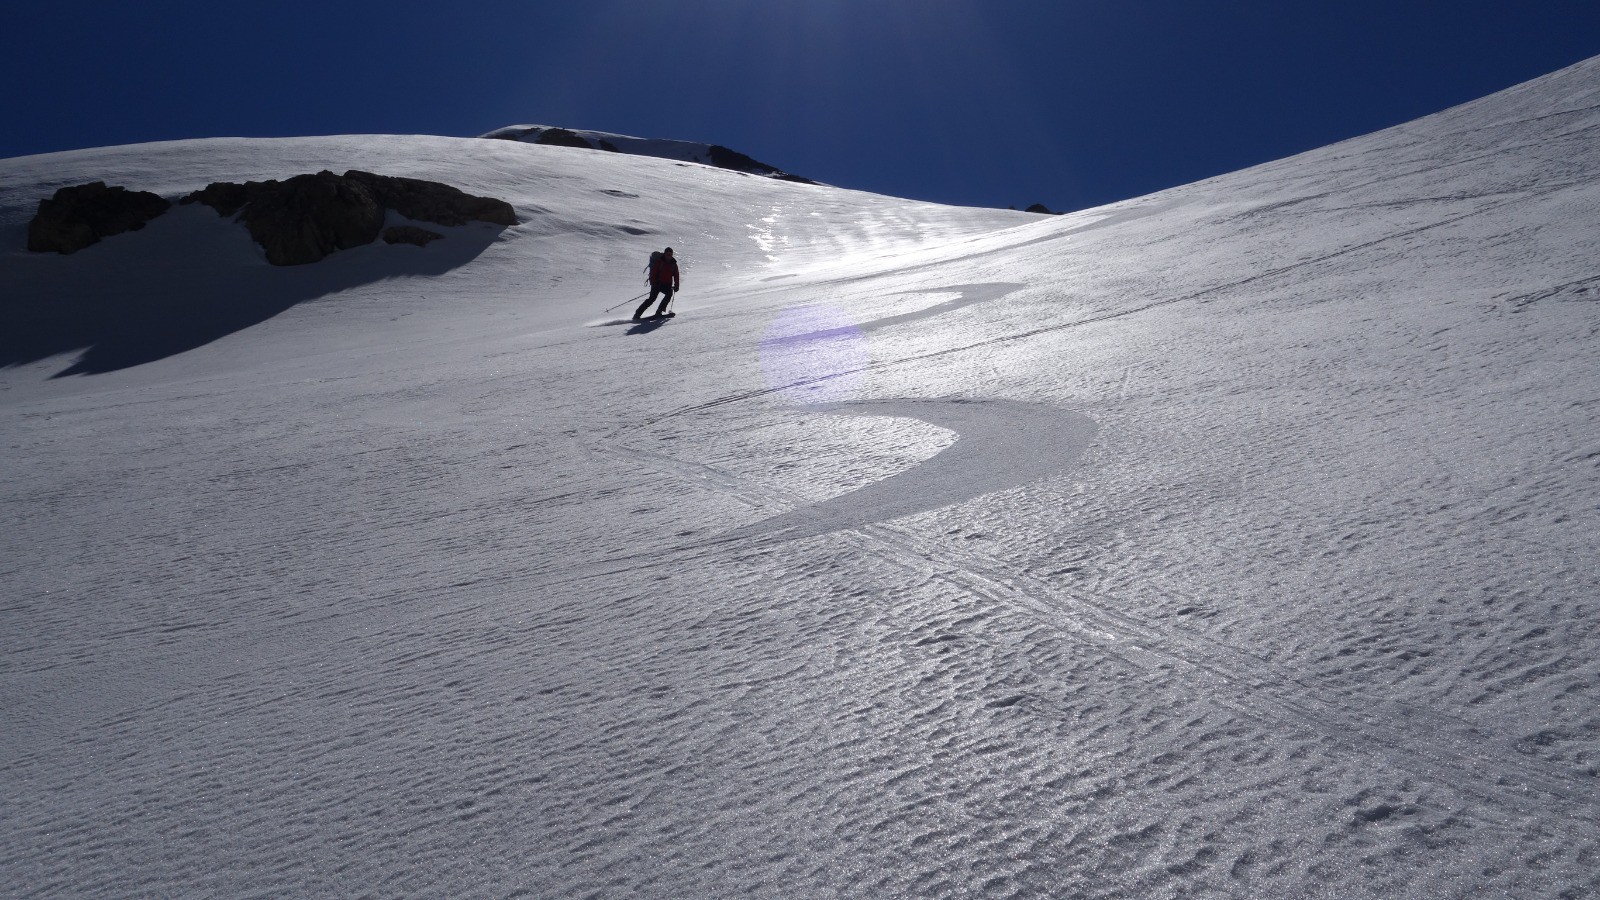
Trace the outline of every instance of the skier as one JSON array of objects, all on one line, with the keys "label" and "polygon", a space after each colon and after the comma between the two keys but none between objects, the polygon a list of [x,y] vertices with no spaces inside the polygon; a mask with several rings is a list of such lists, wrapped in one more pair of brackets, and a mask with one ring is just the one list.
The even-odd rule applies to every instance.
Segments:
[{"label": "skier", "polygon": [[648,269],[649,296],[633,315],[632,320],[639,321],[650,304],[656,301],[657,295],[661,295],[660,303],[655,313],[654,318],[662,317],[675,292],[680,289],[680,273],[671,246],[661,251],[651,253]]}]

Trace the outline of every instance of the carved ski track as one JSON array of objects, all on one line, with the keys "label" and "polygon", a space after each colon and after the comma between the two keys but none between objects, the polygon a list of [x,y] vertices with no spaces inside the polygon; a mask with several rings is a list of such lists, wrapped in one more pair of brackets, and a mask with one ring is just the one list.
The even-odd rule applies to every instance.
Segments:
[{"label": "carved ski track", "polygon": [[[964,579],[964,588],[1030,612],[1049,624],[1085,638],[1125,662],[1155,656],[1161,663],[1141,668],[1191,672],[1207,682],[1209,697],[1244,715],[1260,719],[1265,705],[1272,716],[1326,737],[1333,743],[1365,753],[1381,747],[1396,767],[1503,807],[1542,813],[1554,805],[1569,819],[1600,825],[1600,787],[1532,758],[1510,760],[1477,750],[1483,744],[1501,743],[1462,720],[1393,703],[1372,703],[1335,696],[1270,663],[1209,639],[1176,633],[1022,575],[1007,572],[996,581],[979,573],[1000,564],[965,555],[967,565],[944,573],[947,579]],[[872,369],[888,368],[1117,318],[1222,292],[1492,212],[1502,207],[1560,193],[1573,185],[1564,183],[1529,191],[1510,192],[1472,210],[1238,279],[1135,307],[804,379],[789,385],[740,392],[674,410],[612,433],[617,442],[629,431],[675,417]],[[701,466],[619,445],[620,451],[648,458],[668,468],[712,484],[754,506],[766,507],[776,498],[791,508],[805,501],[766,488],[743,485],[735,477]],[[936,552],[894,527],[880,524],[852,530],[891,551],[890,559],[904,565],[906,556],[932,563]],[[1371,711],[1384,710],[1431,733],[1415,738]],[[716,548],[702,543],[666,550],[670,554]],[[1095,623],[1093,627],[1069,617],[1052,599]],[[958,554],[939,546],[937,556],[950,559]],[[1281,686],[1293,684],[1298,693],[1285,695]]]},{"label": "carved ski track", "polygon": [[[1546,814],[1553,808],[1569,820],[1600,827],[1600,787],[1534,758],[1510,758],[1477,748],[1506,743],[1461,719],[1396,702],[1345,697],[1308,682],[1295,672],[1203,635],[1175,631],[1116,608],[1114,598],[1094,592],[1052,585],[990,557],[937,544],[888,524],[879,523],[849,530],[884,551],[884,560],[914,574],[943,581],[975,596],[1022,611],[1048,626],[1077,637],[1150,678],[1189,678],[1210,700],[1242,716],[1269,723],[1274,721],[1307,731],[1353,753],[1375,756],[1424,780],[1521,813]],[[709,466],[618,443],[594,449],[649,461],[674,474],[706,483],[755,508],[787,510],[811,502],[784,489],[752,483]],[[672,547],[662,553],[678,565],[680,552],[714,550],[739,544],[777,543],[768,537]],[[1396,728],[1394,719],[1404,720],[1407,729]]]},{"label": "carved ski track", "polygon": [[[1320,255],[1191,292],[1124,309],[990,338],[967,344],[934,350],[890,360],[876,361],[857,367],[798,380],[784,385],[747,390],[671,410],[631,427],[646,427],[674,417],[712,409],[722,405],[756,398],[857,373],[891,368],[1078,327],[1130,316],[1153,309],[1201,298],[1255,282],[1275,277],[1393,241],[1457,223],[1495,210],[1519,201],[1530,201],[1556,194],[1573,187],[1574,183],[1563,183],[1537,190],[1515,192],[1500,201],[1487,203],[1477,209],[1345,247]],[[629,430],[627,425],[618,432]]]},{"label": "carved ski track", "polygon": [[1594,275],[1588,277],[1512,296],[1503,301],[1508,304],[1517,312],[1533,304],[1576,288],[1587,288],[1593,285],[1600,284],[1600,275]]},{"label": "carved ski track", "polygon": [[[1388,750],[1387,761],[1418,776],[1487,801],[1526,812],[1545,812],[1554,805],[1570,818],[1600,826],[1597,786],[1534,758],[1515,758],[1480,751],[1478,747],[1506,743],[1463,720],[1398,702],[1346,697],[1309,682],[1295,672],[1203,635],[1173,630],[1114,608],[1115,599],[1107,595],[1051,585],[1027,573],[1013,571],[998,560],[929,543],[900,529],[877,525],[889,533],[872,536],[882,545],[896,546],[931,561],[934,555],[960,563],[949,573],[953,584],[969,579],[988,586],[990,595],[1042,613],[1049,624],[1060,626],[1078,616],[1092,624],[1075,623],[1065,631],[1092,638],[1102,631],[1115,642],[1126,642],[1140,652],[1117,654],[1124,659],[1154,658],[1159,675],[1203,678],[1207,697],[1258,721],[1272,718],[1298,725],[1356,753],[1370,753],[1375,746]],[[1407,723],[1405,730],[1392,724],[1397,719]],[[1528,789],[1544,796],[1527,797]]]}]

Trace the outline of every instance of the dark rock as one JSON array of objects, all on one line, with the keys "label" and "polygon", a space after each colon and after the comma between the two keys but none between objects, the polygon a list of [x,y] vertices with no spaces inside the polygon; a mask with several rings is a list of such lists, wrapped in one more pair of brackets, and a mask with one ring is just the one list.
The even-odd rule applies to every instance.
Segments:
[{"label": "dark rock", "polygon": [[[265,250],[268,261],[275,265],[297,265],[319,261],[332,252],[368,244],[377,238],[385,220],[385,209],[370,187],[360,182],[326,171],[295,176],[284,181],[248,182],[242,186],[248,198],[238,215],[256,242]],[[215,197],[233,197],[233,192],[214,184],[205,189]]]},{"label": "dark rock", "polygon": [[518,224],[513,207],[507,202],[493,198],[470,195],[451,186],[427,180],[377,175],[356,170],[346,171],[344,177],[368,185],[383,206],[396,211],[407,218],[447,226],[457,226],[477,221],[509,227]]},{"label": "dark rock", "polygon": [[720,145],[711,145],[708,149],[711,164],[717,167],[765,175],[779,174],[780,170],[755,160],[747,155]]},{"label": "dark rock", "polygon": [[501,129],[483,136],[484,138],[518,141],[524,140],[528,136],[538,132],[542,129],[535,127],[533,128],[520,129],[512,128]]},{"label": "dark rock", "polygon": [[383,241],[391,245],[402,243],[424,246],[433,241],[443,238],[442,234],[414,226],[396,226],[385,229],[382,234]]},{"label": "dark rock", "polygon": [[[236,214],[249,200],[253,189],[263,184],[259,182],[251,182],[244,184],[217,182],[209,185],[205,188],[191,193],[180,199],[180,205],[199,203],[215,209],[221,216],[230,217]],[[275,184],[278,182],[268,182],[264,184]]]},{"label": "dark rock", "polygon": [[708,151],[710,164],[716,167],[774,178],[774,179],[807,184],[816,184],[812,180],[786,173],[777,168],[754,159],[745,154],[720,145],[710,145]]},{"label": "dark rock", "polygon": [[183,198],[182,203],[203,203],[225,216],[238,215],[273,265],[295,265],[316,262],[333,252],[372,243],[381,232],[388,208],[410,219],[451,226],[480,221],[509,227],[517,223],[513,208],[506,201],[470,195],[442,183],[351,170],[340,176],[329,171],[296,176],[281,182],[214,183]]},{"label": "dark rock", "polygon": [[1041,203],[1036,203],[1031,205],[1024,210],[1025,212],[1050,215],[1055,215],[1052,211]]},{"label": "dark rock", "polygon": [[590,149],[595,149],[586,139],[572,131],[560,128],[551,128],[544,131],[534,142],[535,144]]},{"label": "dark rock", "polygon": [[27,247],[29,251],[69,254],[99,242],[102,238],[143,228],[146,223],[165,212],[171,206],[171,202],[151,192],[135,192],[119,186],[109,188],[102,180],[82,185],[61,188],[49,199],[41,201],[36,215],[29,225]]},{"label": "dark rock", "polygon": [[512,140],[540,144],[604,150],[602,151],[652,156],[674,160],[687,159],[698,163],[778,180],[815,185],[816,181],[788,173],[721,145],[709,145],[683,141],[653,141],[618,135],[586,137],[569,129],[538,126],[509,126],[483,134],[483,138]]}]

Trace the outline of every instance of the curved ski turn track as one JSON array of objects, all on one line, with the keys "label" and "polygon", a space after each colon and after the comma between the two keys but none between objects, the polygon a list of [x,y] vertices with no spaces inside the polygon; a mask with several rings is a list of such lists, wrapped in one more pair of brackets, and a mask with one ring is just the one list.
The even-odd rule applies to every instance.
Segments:
[{"label": "curved ski turn track", "polygon": [[[1408,125],[1120,205],[1054,217],[936,206],[662,160],[502,141],[390,136],[177,142],[0,161],[0,275],[16,365],[0,370],[0,798],[0,894],[8,896],[929,897],[1600,897],[1600,398],[1596,242],[1600,227],[1600,59]],[[290,272],[268,267],[239,225],[191,208],[68,257],[20,250],[32,212],[57,186],[97,179],[176,198],[209,182],[277,178],[324,167],[428,178],[513,202],[520,224],[499,233],[454,232],[426,248],[372,245]],[[63,331],[26,302],[82,292],[143,328],[150,291],[237,284],[255,314],[234,317],[193,292],[154,309],[207,308],[227,321],[157,353],[81,360],[72,334],[105,335],[106,321]],[[644,255],[669,241],[683,257],[687,285],[671,325],[648,330],[584,327],[633,294]]]}]

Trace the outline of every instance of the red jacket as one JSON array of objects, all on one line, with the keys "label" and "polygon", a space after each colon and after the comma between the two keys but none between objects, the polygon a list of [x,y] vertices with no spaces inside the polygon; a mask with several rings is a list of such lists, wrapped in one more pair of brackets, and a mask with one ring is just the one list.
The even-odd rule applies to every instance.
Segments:
[{"label": "red jacket", "polygon": [[648,270],[650,283],[655,286],[671,286],[675,291],[679,288],[680,278],[679,269],[675,259],[659,252],[652,253]]}]

